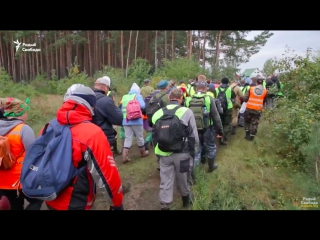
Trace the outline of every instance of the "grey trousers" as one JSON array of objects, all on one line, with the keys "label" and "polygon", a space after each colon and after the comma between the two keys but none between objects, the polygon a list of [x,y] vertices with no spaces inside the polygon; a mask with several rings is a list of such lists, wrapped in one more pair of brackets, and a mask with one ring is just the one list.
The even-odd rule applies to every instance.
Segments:
[{"label": "grey trousers", "polygon": [[128,126],[122,126],[124,127],[125,135],[124,148],[130,149],[132,145],[133,138],[135,135],[137,143],[138,147],[143,147],[145,143],[144,140],[143,131],[143,126],[135,125],[132,125]]},{"label": "grey trousers", "polygon": [[173,201],[174,181],[176,177],[178,190],[182,196],[188,196],[190,193],[190,187],[189,183],[190,177],[190,171],[193,167],[193,160],[189,153],[174,153],[171,155],[166,157],[160,156],[160,190],[159,195],[161,207],[168,207]]}]

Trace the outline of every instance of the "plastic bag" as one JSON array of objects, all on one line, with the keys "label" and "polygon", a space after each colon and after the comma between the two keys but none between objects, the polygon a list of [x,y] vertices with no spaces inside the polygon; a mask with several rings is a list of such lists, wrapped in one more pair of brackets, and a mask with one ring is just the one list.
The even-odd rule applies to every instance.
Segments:
[{"label": "plastic bag", "polygon": [[239,111],[239,113],[244,113],[246,109],[247,102],[243,102]]}]

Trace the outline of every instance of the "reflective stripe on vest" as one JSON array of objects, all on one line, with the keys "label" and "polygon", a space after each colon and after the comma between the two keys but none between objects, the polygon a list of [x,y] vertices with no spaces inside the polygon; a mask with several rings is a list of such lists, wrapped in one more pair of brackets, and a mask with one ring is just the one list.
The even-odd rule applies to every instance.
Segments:
[{"label": "reflective stripe on vest", "polygon": [[108,97],[111,93],[111,91],[108,91],[107,95]]},{"label": "reflective stripe on vest", "polygon": [[122,108],[123,118],[126,118],[126,107],[129,101],[133,100],[135,98],[136,94],[128,94],[123,96],[121,102],[122,100]]},{"label": "reflective stripe on vest", "polygon": [[6,189],[13,190],[18,188],[18,186],[21,190],[22,186],[19,183],[20,176],[23,164],[23,160],[25,155],[24,146],[21,137],[21,133],[22,127],[26,124],[22,123],[13,128],[6,136],[8,137],[10,144],[11,151],[14,156],[19,157],[17,160],[16,164],[11,168],[7,170],[0,170],[0,189]]},{"label": "reflective stripe on vest", "polygon": [[[249,98],[247,102],[246,108],[250,109],[255,110],[261,111],[263,108],[263,101],[267,93],[267,91],[264,87],[263,89],[263,93],[261,93],[261,88],[258,86],[254,86],[256,87],[251,87],[249,91]],[[257,91],[258,93],[258,94],[256,93]]]}]

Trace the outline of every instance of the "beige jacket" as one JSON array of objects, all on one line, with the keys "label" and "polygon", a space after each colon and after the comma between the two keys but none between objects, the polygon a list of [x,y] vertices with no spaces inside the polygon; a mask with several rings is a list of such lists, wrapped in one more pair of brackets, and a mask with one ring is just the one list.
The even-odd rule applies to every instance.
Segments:
[{"label": "beige jacket", "polygon": [[243,98],[243,94],[240,88],[237,84],[233,83],[230,85],[233,90],[234,91],[236,95],[235,102],[233,103],[233,107],[236,108],[240,108],[241,106],[240,98]]}]

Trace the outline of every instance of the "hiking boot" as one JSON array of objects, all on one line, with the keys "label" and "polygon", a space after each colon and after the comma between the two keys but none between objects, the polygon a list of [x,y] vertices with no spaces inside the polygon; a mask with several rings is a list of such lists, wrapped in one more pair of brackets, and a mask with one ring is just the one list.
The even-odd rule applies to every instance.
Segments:
[{"label": "hiking boot", "polygon": [[249,141],[253,141],[255,137],[256,136],[252,136],[252,134],[249,139]]},{"label": "hiking boot", "polygon": [[208,159],[208,164],[209,168],[208,171],[209,173],[212,172],[218,168],[218,164],[215,163],[215,158],[211,159]]},{"label": "hiking boot", "polygon": [[122,155],[124,144],[125,139],[123,139],[125,138],[121,139],[121,151],[119,151],[119,155]]},{"label": "hiking boot", "polygon": [[221,137],[219,140],[221,146],[226,146],[227,144]]},{"label": "hiking boot", "polygon": [[246,131],[245,139],[248,140],[250,140],[250,132],[248,131]]},{"label": "hiking boot", "polygon": [[183,206],[184,208],[188,208],[192,202],[191,200],[191,196],[189,195],[185,196],[182,196],[182,200]]},{"label": "hiking boot", "polygon": [[147,151],[144,145],[143,147],[140,147],[139,149],[141,157],[146,157],[149,153],[148,149]]},{"label": "hiking boot", "polygon": [[113,146],[113,151],[115,156],[121,155],[121,153],[118,149],[117,146],[117,142],[116,140]]},{"label": "hiking boot", "polygon": [[149,143],[147,142],[146,141],[144,146],[146,151],[147,150],[148,152],[149,148]]},{"label": "hiking boot", "polygon": [[236,133],[236,126],[232,126],[231,135],[235,135]]},{"label": "hiking boot", "polygon": [[123,162],[124,164],[130,162],[130,160],[128,156],[129,150],[128,148],[123,148],[122,155]]}]

